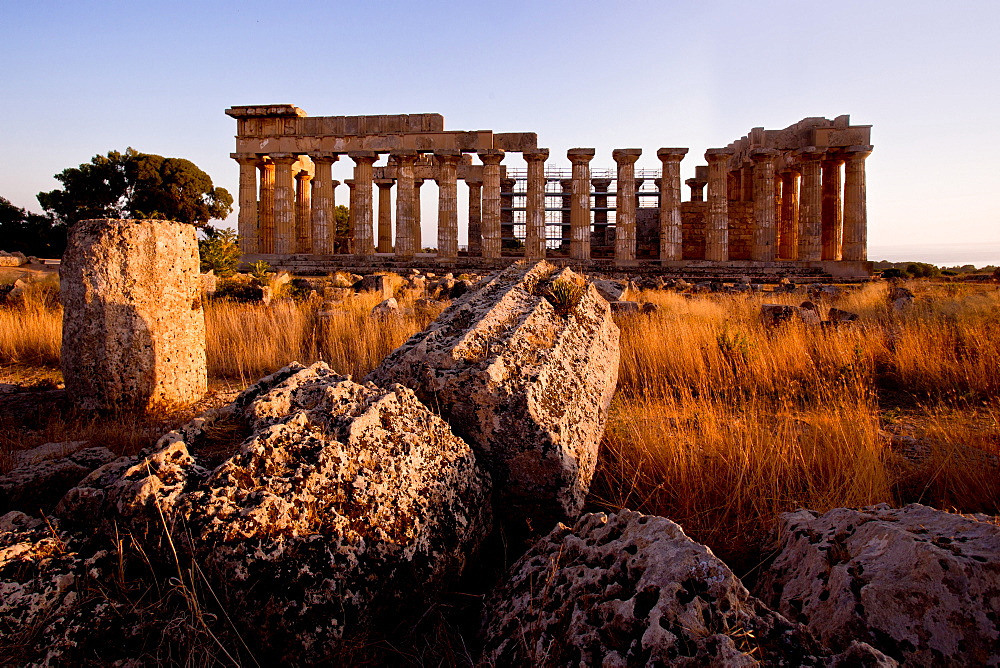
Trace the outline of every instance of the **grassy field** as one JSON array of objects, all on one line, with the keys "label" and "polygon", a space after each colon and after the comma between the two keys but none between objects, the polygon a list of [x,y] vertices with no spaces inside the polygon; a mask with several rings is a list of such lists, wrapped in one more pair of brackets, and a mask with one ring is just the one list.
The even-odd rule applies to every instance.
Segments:
[{"label": "grassy field", "polygon": [[[591,508],[631,508],[672,518],[729,562],[740,575],[751,573],[761,558],[777,513],[803,506],[819,510],[884,502],[894,505],[915,501],[954,511],[998,513],[1000,470],[994,466],[1000,451],[1000,293],[994,285],[913,282],[908,285],[918,296],[912,307],[898,314],[887,308],[885,284],[872,284],[846,292],[831,305],[860,314],[860,321],[837,328],[812,328],[796,323],[766,329],[757,318],[762,302],[799,304],[801,295],[700,295],[692,300],[671,292],[646,292],[640,298],[660,305],[658,313],[622,318],[622,370],[591,501]],[[341,372],[360,377],[397,346],[436,317],[440,309],[422,310],[405,301],[409,315],[384,322],[368,315],[379,297],[358,295],[321,315],[318,303],[279,301],[267,307],[226,302],[212,302],[206,309],[209,372],[216,386],[242,386],[294,359],[305,363],[322,359]],[[49,293],[41,289],[21,306],[0,309],[0,382],[18,382],[17,375],[36,368],[57,376],[60,314]],[[41,430],[31,438],[41,443],[80,428],[69,416],[58,429]],[[136,450],[156,434],[135,438],[139,425],[121,427],[134,438],[123,449]],[[17,447],[35,444],[21,438]]]}]

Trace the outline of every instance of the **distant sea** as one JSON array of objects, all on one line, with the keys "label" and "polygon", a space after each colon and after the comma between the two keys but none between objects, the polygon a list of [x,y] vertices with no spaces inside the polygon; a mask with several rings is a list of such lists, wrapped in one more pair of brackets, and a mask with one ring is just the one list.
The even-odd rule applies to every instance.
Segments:
[{"label": "distant sea", "polygon": [[1000,242],[980,243],[905,244],[891,245],[869,245],[868,258],[873,261],[885,260],[893,262],[903,262],[907,261],[924,262],[940,266],[958,266],[970,264],[980,267],[988,265],[1000,266]]}]

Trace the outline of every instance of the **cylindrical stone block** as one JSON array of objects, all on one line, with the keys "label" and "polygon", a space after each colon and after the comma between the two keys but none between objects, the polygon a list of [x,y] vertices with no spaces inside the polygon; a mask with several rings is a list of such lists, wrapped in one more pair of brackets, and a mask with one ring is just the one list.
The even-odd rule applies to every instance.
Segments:
[{"label": "cylindrical stone block", "polygon": [[468,256],[480,256],[482,252],[482,238],[481,234],[482,208],[482,181],[466,180],[469,190],[468,235]]},{"label": "cylindrical stone block", "polygon": [[377,158],[377,154],[370,151],[359,151],[348,154],[355,161],[354,176],[354,205],[356,209],[353,218],[352,236],[354,241],[354,253],[361,258],[371,258],[375,251],[373,235],[373,224],[372,205],[373,165]]},{"label": "cylindrical stone block", "polygon": [[843,230],[843,223],[841,197],[841,189],[842,185],[840,168],[844,161],[837,155],[829,156],[821,162],[822,168],[822,260],[840,260],[842,256]]},{"label": "cylindrical stone block", "polygon": [[457,179],[457,163],[461,156],[460,151],[439,151],[435,153],[435,158],[438,163],[439,173],[438,183],[439,191],[438,224],[438,257],[443,260],[451,261],[457,259],[458,255]]},{"label": "cylindrical stone block", "polygon": [[500,191],[500,165],[504,156],[504,151],[497,149],[488,149],[477,152],[483,164],[482,217],[481,227],[482,235],[482,254],[484,258],[496,259],[501,257],[500,207],[501,202]]},{"label": "cylindrical stone block", "polygon": [[750,155],[755,164],[752,173],[753,182],[754,224],[751,251],[751,260],[773,262],[776,258],[776,249],[777,236],[775,219],[774,186],[774,162],[779,153],[773,149],[756,149]]},{"label": "cylindrical stone block", "polygon": [[207,393],[204,314],[201,301],[200,260],[194,226],[173,221],[100,219],[81,221],[71,228],[60,271],[63,324],[61,362],[67,393],[73,404],[80,409],[108,411],[124,408],[146,409],[189,405]]},{"label": "cylindrical stone block", "polygon": [[257,168],[260,161],[255,154],[231,154],[232,158],[238,161],[240,167],[239,182],[239,199],[238,232],[240,249],[242,253],[258,253],[258,229]]},{"label": "cylindrical stone block", "polygon": [[296,203],[295,207],[296,221],[296,253],[312,254],[313,250],[311,213],[312,203],[312,177],[304,170],[295,175],[296,183]]},{"label": "cylindrical stone block", "polygon": [[333,253],[333,242],[335,235],[335,217],[333,199],[332,164],[339,158],[335,154],[311,156],[315,166],[315,175],[312,182],[311,218],[313,253],[324,255]]},{"label": "cylindrical stone block", "polygon": [[258,215],[259,224],[258,229],[258,252],[269,254],[274,253],[274,163],[268,159],[259,165],[260,177]]},{"label": "cylindrical stone block", "polygon": [[412,259],[416,250],[413,237],[414,205],[415,194],[414,183],[414,170],[413,165],[417,158],[416,152],[394,152],[391,157],[395,160],[397,168],[396,217],[396,234],[395,257],[406,260]]},{"label": "cylindrical stone block", "polygon": [[394,183],[394,179],[376,179],[374,182],[379,189],[378,205],[378,243],[376,248],[376,252],[381,253],[392,253],[392,213],[391,190]]},{"label": "cylindrical stone block", "polygon": [[779,240],[779,257],[788,260],[798,260],[799,195],[798,190],[798,172],[787,170],[781,173],[782,194],[781,199],[781,218]]},{"label": "cylindrical stone block", "polygon": [[570,237],[570,258],[580,260],[590,260],[591,222],[590,193],[590,171],[589,164],[595,154],[595,149],[589,148],[568,149],[567,155],[572,164],[572,197],[570,217],[571,232]]},{"label": "cylindrical stone block", "polygon": [[292,172],[292,165],[296,160],[296,156],[291,154],[271,154],[275,166],[274,179],[274,254],[290,254],[294,252],[295,244],[295,212],[294,208],[295,196],[294,176]]}]

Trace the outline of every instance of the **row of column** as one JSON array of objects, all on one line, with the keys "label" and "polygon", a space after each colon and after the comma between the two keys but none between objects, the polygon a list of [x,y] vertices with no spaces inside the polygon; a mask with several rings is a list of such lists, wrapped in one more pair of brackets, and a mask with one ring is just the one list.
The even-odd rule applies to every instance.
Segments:
[{"label": "row of column", "polygon": [[[753,201],[753,227],[751,261],[774,261],[780,259],[803,261],[837,260],[862,261],[867,260],[867,222],[865,172],[865,161],[873,148],[869,146],[853,146],[831,151],[808,147],[795,151],[787,168],[776,176],[775,165],[782,153],[774,149],[756,149],[751,152],[752,169],[744,168],[739,176],[739,193],[735,193],[728,180],[730,152],[726,149],[710,149],[705,156],[708,163],[708,210],[706,218],[706,260],[728,261],[728,202],[731,197]],[[840,167],[845,166],[842,184]]]}]

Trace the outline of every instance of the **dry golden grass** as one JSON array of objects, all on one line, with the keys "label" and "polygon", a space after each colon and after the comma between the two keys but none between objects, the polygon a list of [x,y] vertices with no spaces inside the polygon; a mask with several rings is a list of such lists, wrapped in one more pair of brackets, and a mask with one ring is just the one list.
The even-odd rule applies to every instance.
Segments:
[{"label": "dry golden grass", "polygon": [[[1000,470],[990,464],[1000,452],[997,399],[1000,394],[1000,293],[994,287],[912,283],[918,299],[909,311],[894,314],[886,306],[886,285],[872,284],[843,295],[832,305],[861,315],[854,325],[819,330],[793,322],[770,330],[757,319],[761,303],[800,303],[803,295],[712,296],[690,300],[674,293],[645,293],[644,298],[662,306],[652,317],[629,317],[622,320],[622,358],[620,379],[592,498],[597,505],[612,508],[627,507],[672,518],[743,572],[754,567],[778,513],[804,506],[821,511],[835,507],[918,501],[939,507],[967,511],[998,512]],[[886,429],[895,421],[908,424],[920,442],[933,444],[929,460],[914,464],[892,449]]]}]

